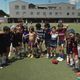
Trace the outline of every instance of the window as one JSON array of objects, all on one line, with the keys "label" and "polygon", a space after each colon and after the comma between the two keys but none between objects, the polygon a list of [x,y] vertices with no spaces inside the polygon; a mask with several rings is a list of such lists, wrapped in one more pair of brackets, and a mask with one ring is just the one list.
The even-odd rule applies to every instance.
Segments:
[{"label": "window", "polygon": [[58,8],[61,10],[61,7]]},{"label": "window", "polygon": [[79,11],[78,16],[80,16],[80,12]]},{"label": "window", "polygon": [[49,7],[50,11],[52,8],[53,7]]},{"label": "window", "polygon": [[56,9],[58,7],[53,7],[53,9]]},{"label": "window", "polygon": [[33,12],[29,13],[32,15],[33,15]]},{"label": "window", "polygon": [[16,11],[16,15],[19,15],[21,13],[17,12]]},{"label": "window", "polygon": [[46,15],[46,12],[43,12],[43,15]]},{"label": "window", "polygon": [[35,5],[31,3],[30,5],[29,3],[29,8],[31,9],[35,9],[37,7]]},{"label": "window", "polygon": [[37,12],[37,15],[41,14],[39,13],[41,12]]},{"label": "window", "polygon": [[72,16],[73,15],[76,13],[72,12]]},{"label": "window", "polygon": [[27,12],[23,12],[23,15],[27,14],[25,13]]},{"label": "window", "polygon": [[62,15],[62,12],[59,12],[60,15]]},{"label": "window", "polygon": [[70,9],[70,6],[68,6],[67,9]]},{"label": "window", "polygon": [[22,8],[24,11],[26,8],[26,6],[23,5]]},{"label": "window", "polygon": [[55,15],[58,15],[58,12],[55,12]]},{"label": "window", "polygon": [[52,15],[52,12],[49,12],[49,15]]},{"label": "window", "polygon": [[15,5],[15,9],[19,9],[19,6],[17,5]]},{"label": "window", "polygon": [[67,15],[70,15],[68,11]]},{"label": "window", "polygon": [[75,9],[75,7],[72,7],[72,9]]}]

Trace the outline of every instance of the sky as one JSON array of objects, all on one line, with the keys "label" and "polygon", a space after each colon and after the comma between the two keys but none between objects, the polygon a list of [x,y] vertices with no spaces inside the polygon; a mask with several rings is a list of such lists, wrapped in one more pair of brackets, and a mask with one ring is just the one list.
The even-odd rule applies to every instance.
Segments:
[{"label": "sky", "polygon": [[[29,3],[40,4],[55,3],[61,3],[61,2],[74,4],[76,3],[78,9],[79,7],[80,9],[80,0],[23,0],[21,1],[25,1]],[[0,9],[9,14],[9,2],[14,1],[16,0],[0,0]]]}]

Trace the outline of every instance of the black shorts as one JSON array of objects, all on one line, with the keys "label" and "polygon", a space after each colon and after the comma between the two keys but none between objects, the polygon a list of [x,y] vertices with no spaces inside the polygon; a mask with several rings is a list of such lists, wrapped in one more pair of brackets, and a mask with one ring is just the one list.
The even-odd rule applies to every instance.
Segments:
[{"label": "black shorts", "polygon": [[18,34],[14,33],[16,34],[12,33],[12,40],[11,40],[13,47],[17,47],[21,45],[19,44],[20,42],[18,38]]},{"label": "black shorts", "polygon": [[57,46],[57,40],[50,40],[50,47],[56,48]]},{"label": "black shorts", "polygon": [[10,47],[11,42],[11,38],[10,33],[6,34],[4,36],[4,43],[6,47]]},{"label": "black shorts", "polygon": [[66,48],[66,53],[68,54],[72,54],[72,47],[68,48]]},{"label": "black shorts", "polygon": [[46,47],[50,47],[50,40],[45,40],[45,43]]},{"label": "black shorts", "polygon": [[65,44],[65,41],[59,41],[58,44],[60,46],[63,44]]},{"label": "black shorts", "polygon": [[7,52],[7,43],[6,45],[7,42],[5,40],[5,34],[0,34],[0,55],[1,55],[6,52]]},{"label": "black shorts", "polygon": [[17,40],[15,41],[22,42],[22,33],[16,33],[16,38]]}]

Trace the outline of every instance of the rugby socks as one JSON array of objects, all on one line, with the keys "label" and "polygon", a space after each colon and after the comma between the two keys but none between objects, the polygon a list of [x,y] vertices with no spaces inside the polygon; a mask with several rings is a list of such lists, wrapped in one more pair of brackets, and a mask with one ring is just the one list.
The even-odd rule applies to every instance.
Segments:
[{"label": "rugby socks", "polygon": [[74,61],[71,57],[70,62],[70,66],[72,67],[74,65]]},{"label": "rugby socks", "polygon": [[68,65],[70,61],[68,54],[67,56],[67,61],[66,59],[67,63]]},{"label": "rugby socks", "polygon": [[79,69],[79,60],[75,60],[74,63],[75,61],[75,68],[78,69]]}]

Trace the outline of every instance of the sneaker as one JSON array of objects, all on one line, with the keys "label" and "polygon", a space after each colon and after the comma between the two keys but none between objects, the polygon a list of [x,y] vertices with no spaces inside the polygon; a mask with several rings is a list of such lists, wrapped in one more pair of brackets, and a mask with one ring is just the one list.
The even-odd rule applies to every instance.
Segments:
[{"label": "sneaker", "polygon": [[28,54],[28,57],[32,56],[30,55],[32,54]]},{"label": "sneaker", "polygon": [[0,67],[1,70],[3,67]]},{"label": "sneaker", "polygon": [[47,58],[49,58],[49,54],[47,52],[46,57]]},{"label": "sneaker", "polygon": [[50,58],[53,58],[54,57],[52,53],[50,56]]},{"label": "sneaker", "polygon": [[33,58],[33,56],[32,54],[30,58]]},{"label": "sneaker", "polygon": [[44,57],[43,53],[42,55],[41,53],[41,57]]},{"label": "sneaker", "polygon": [[69,66],[72,67],[75,65],[70,63]]}]

